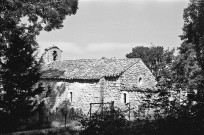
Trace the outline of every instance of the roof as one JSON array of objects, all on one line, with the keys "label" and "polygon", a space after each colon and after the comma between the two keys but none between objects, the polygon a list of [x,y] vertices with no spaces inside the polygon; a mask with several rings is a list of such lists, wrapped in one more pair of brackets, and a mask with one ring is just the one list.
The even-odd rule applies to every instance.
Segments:
[{"label": "roof", "polygon": [[86,59],[72,60],[56,61],[47,65],[46,64],[43,68],[42,74],[42,78],[47,79],[63,79],[72,80],[76,79],[83,80],[90,80],[90,79],[94,80],[99,79],[103,77],[115,77],[119,76],[129,68],[135,64],[139,62],[140,58],[122,59],[109,59],[103,58],[101,59]]},{"label": "roof", "polygon": [[62,50],[58,48],[58,47],[53,45],[53,46],[50,47],[45,49],[45,51],[47,51],[51,49],[55,48],[61,51],[62,53]]}]

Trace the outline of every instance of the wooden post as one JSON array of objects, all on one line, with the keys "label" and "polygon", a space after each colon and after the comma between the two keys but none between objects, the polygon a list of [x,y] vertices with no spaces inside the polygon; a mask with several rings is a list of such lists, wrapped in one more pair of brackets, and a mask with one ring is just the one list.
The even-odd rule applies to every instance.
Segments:
[{"label": "wooden post", "polygon": [[105,86],[104,88],[105,82],[105,78],[104,77],[100,79],[100,100],[101,104],[100,108],[101,106],[101,112],[103,116],[103,109],[104,103],[103,105],[104,101],[104,92]]},{"label": "wooden post", "polygon": [[129,122],[130,120],[130,101],[129,103]]},{"label": "wooden post", "polygon": [[65,128],[66,126],[67,121],[66,123],[67,116],[65,113],[65,115]]},{"label": "wooden post", "polygon": [[102,118],[104,118],[103,115],[103,106],[104,106],[102,101],[102,108],[101,106],[102,110],[102,113],[101,111],[102,115]]},{"label": "wooden post", "polygon": [[66,128],[67,118],[68,113],[67,115],[68,111],[67,109],[68,109],[67,105],[68,103],[66,101],[65,106],[65,113],[64,111],[65,115],[64,113],[65,117],[65,126]]},{"label": "wooden post", "polygon": [[90,103],[90,119],[91,117],[91,111],[92,103]]},{"label": "wooden post", "polygon": [[114,101],[112,101],[111,104],[111,114],[113,114],[114,108]]}]

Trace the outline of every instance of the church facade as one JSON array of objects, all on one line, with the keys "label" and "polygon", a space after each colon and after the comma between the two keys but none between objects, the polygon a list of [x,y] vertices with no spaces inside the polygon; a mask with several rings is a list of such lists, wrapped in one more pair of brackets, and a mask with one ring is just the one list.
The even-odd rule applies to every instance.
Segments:
[{"label": "church facade", "polygon": [[[154,91],[155,86],[156,82],[154,77],[150,71],[146,66],[141,59],[137,58],[127,59],[109,59],[105,58],[97,59],[62,60],[61,61],[61,57],[62,51],[58,47],[54,46],[45,50],[44,56],[43,56],[45,64],[42,69],[42,75],[41,79],[47,87],[51,88],[51,92],[48,103],[51,111],[56,111],[64,101],[69,101],[71,106],[75,109],[81,109],[84,114],[88,114],[90,111],[90,103],[107,103],[114,102],[114,106],[122,109],[127,107],[129,104],[133,109],[137,110],[139,106],[143,103],[143,99],[145,98],[145,93],[148,89]],[[99,109],[96,105],[92,110],[93,111]]]}]

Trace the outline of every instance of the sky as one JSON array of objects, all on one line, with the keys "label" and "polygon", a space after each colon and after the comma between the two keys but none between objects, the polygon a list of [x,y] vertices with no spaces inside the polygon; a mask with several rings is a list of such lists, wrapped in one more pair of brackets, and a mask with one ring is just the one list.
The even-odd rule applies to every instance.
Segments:
[{"label": "sky", "polygon": [[112,58],[114,57],[119,59],[124,58],[126,54],[131,52],[133,47],[140,46],[149,46],[153,45],[158,46],[162,46],[166,49],[170,49],[179,47],[181,43],[179,36],[182,34],[183,20],[183,9],[187,7],[189,0],[79,0],[78,10],[76,14],[71,16],[67,16],[63,23],[64,27],[58,30],[54,30],[50,32],[42,32],[37,38],[41,52],[43,52],[45,48],[55,45],[59,47],[63,51],[62,56],[62,60],[83,59],[99,59],[103,57]]}]

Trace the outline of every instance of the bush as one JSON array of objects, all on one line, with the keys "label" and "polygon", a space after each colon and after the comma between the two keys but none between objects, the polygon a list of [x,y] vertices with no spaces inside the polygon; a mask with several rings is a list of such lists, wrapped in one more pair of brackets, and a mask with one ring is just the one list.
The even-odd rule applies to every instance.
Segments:
[{"label": "bush", "polygon": [[84,130],[79,134],[82,135],[127,135],[127,132],[130,126],[129,124],[130,124],[125,118],[123,114],[122,114],[120,110],[115,110],[109,111],[111,110],[106,110],[100,113],[97,113],[93,114],[89,120],[82,120],[82,124],[84,128]]},{"label": "bush", "polygon": [[190,117],[187,112],[185,115],[185,111],[180,110],[179,113],[179,117],[175,117],[171,115],[169,115],[165,117],[160,117],[156,119],[150,119],[147,117],[144,119],[139,119],[139,118],[134,121],[128,121],[124,116],[119,110],[107,111],[107,110],[102,113],[96,113],[92,115],[90,119],[86,120],[82,120],[82,124],[84,128],[84,130],[79,134],[82,135],[202,135],[204,131],[204,127],[201,127],[202,123],[196,123],[195,118],[191,116]]}]

